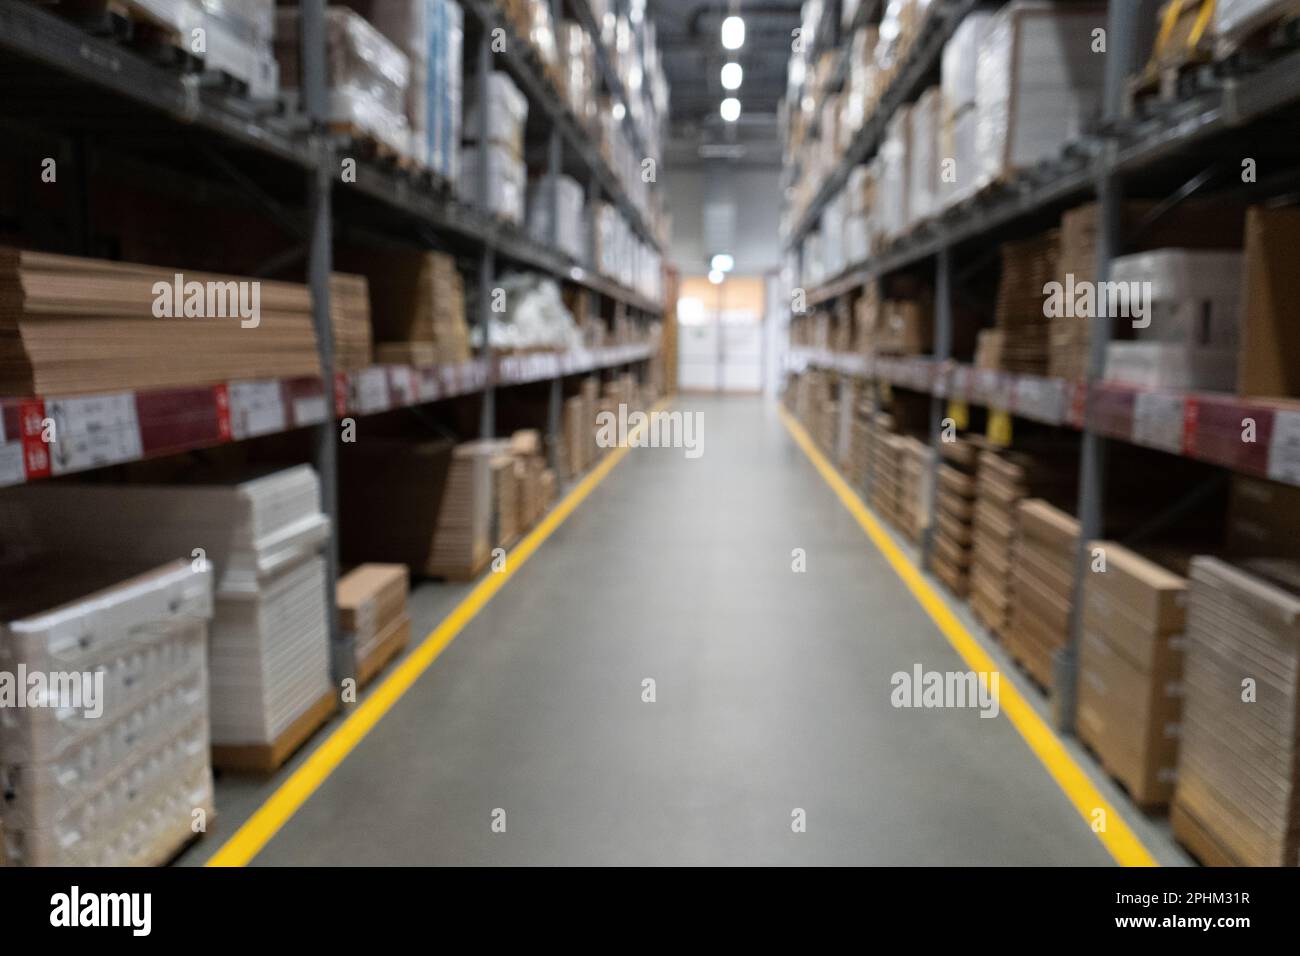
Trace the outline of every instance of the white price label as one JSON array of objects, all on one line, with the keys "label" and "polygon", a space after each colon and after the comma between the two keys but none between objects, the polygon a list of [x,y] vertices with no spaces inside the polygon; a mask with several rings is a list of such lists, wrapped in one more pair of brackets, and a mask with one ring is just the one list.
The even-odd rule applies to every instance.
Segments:
[{"label": "white price label", "polygon": [[46,418],[53,422],[53,439],[49,444],[51,473],[56,475],[140,459],[142,455],[142,444],[133,393],[115,393],[80,398],[50,399],[45,402]]},{"label": "white price label", "polygon": [[1014,408],[1018,415],[1048,424],[1059,425],[1065,421],[1065,384],[1062,380],[1042,378],[1034,376],[1021,376],[1015,380]]},{"label": "white price label", "polygon": [[280,381],[258,381],[232,382],[228,384],[231,430],[235,439],[243,439],[285,430],[287,426],[287,411],[283,398]]},{"label": "white price label", "polygon": [[1184,430],[1184,399],[1181,395],[1156,392],[1139,392],[1136,397],[1133,416],[1132,436],[1135,443],[1171,452],[1181,455]]},{"label": "white price label", "polygon": [[389,384],[386,370],[382,367],[373,367],[362,370],[350,379],[352,405],[360,414],[365,414],[388,410],[391,406],[389,394]]},{"label": "white price label", "polygon": [[25,481],[25,471],[23,465],[23,451],[22,442],[14,442],[0,443],[0,486],[20,484]]},{"label": "white price label", "polygon": [[1274,412],[1274,417],[1268,461],[1268,477],[1274,480],[1300,486],[1300,411],[1278,411]]},{"label": "white price label", "polygon": [[326,419],[328,410],[325,395],[297,397],[293,403],[294,426],[302,426],[323,423]]}]

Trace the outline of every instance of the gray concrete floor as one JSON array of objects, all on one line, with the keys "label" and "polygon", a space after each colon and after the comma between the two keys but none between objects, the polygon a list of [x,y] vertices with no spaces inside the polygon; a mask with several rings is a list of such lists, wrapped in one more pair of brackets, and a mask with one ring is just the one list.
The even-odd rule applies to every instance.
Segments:
[{"label": "gray concrete floor", "polygon": [[[919,662],[926,670],[961,671],[964,665],[785,432],[770,404],[741,399],[683,399],[678,406],[704,415],[704,455],[689,461],[679,449],[634,450],[464,631],[255,859],[256,864],[990,864],[1105,865],[1111,859],[1006,719],[981,719],[975,710],[899,710],[890,705],[890,676]],[[275,786],[220,781],[217,827],[181,861],[194,864],[209,856]],[[465,590],[428,585],[412,595],[416,634],[428,633]],[[807,552],[807,573],[790,569],[794,547]],[[793,809],[806,811],[807,832],[791,832]],[[644,678],[656,680],[657,701],[642,702]],[[497,808],[506,810],[506,833],[492,832]]]}]

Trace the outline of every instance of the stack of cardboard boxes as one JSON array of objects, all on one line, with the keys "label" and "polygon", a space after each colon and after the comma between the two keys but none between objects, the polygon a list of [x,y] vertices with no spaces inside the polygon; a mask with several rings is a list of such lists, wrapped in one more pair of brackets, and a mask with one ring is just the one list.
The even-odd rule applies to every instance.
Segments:
[{"label": "stack of cardboard boxes", "polygon": [[1053,686],[1053,657],[1069,642],[1073,582],[1079,531],[1078,520],[1040,499],[1030,499],[1018,502],[1016,539],[1012,557],[1011,595],[1005,641],[1010,652],[1040,685],[1050,690]]},{"label": "stack of cardboard boxes", "polygon": [[409,570],[404,564],[362,564],[338,580],[336,596],[342,630],[353,638],[355,656],[353,670],[359,683],[365,685],[410,642],[410,622],[407,612],[407,599],[409,587]]},{"label": "stack of cardboard boxes", "polygon": [[1296,722],[1300,692],[1300,565],[1283,559],[1256,559],[1236,565],[1201,555],[1192,560],[1189,584],[1181,751],[1172,820],[1175,834],[1207,865],[1291,866],[1300,865],[1300,786],[1296,786],[1300,755]]},{"label": "stack of cardboard boxes", "polygon": [[900,504],[902,497],[902,444],[905,439],[894,431],[894,417],[886,413],[876,413],[870,427],[869,467],[870,503],[875,511],[895,525],[899,524]]},{"label": "stack of cardboard boxes", "polygon": [[1176,777],[1182,703],[1183,646],[1186,623],[1186,579],[1113,542],[1096,540],[1090,544],[1090,569],[1083,581],[1083,630],[1080,638],[1076,726],[1080,740],[1093,750],[1108,773],[1124,785],[1134,802],[1143,807],[1163,806],[1172,798]]},{"label": "stack of cardboard boxes", "polygon": [[960,598],[968,596],[976,489],[975,470],[978,447],[974,442],[958,438],[954,441],[941,443],[943,458],[938,470],[938,488],[936,494],[936,524],[930,570]]}]

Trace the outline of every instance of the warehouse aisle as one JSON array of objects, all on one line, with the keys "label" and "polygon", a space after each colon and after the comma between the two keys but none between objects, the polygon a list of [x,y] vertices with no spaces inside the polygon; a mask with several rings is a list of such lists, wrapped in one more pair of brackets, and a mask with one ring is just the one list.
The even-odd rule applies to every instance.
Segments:
[{"label": "warehouse aisle", "polygon": [[[687,399],[678,404],[704,415],[704,456],[691,461],[675,449],[634,450],[476,618],[255,859],[260,864],[1099,864],[1111,860],[1006,719],[981,719],[977,710],[893,709],[890,676],[920,663],[926,670],[962,671],[962,663],[783,429],[774,408],[758,399]],[[807,572],[791,571],[794,548],[806,552]],[[806,833],[791,830],[795,808],[806,812]],[[655,680],[655,702],[641,700],[646,678]]]}]

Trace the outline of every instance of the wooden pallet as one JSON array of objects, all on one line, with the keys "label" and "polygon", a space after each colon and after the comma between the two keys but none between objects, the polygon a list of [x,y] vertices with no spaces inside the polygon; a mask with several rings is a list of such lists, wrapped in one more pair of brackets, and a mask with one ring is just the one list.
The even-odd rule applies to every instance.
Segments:
[{"label": "wooden pallet", "polygon": [[1118,789],[1122,791],[1133,805],[1150,815],[1164,814],[1168,807],[1167,801],[1141,797],[1125,776],[1118,771],[1092,744],[1081,737],[1076,737],[1082,747]]},{"label": "wooden pallet", "polygon": [[236,773],[270,774],[284,764],[336,711],[339,701],[337,693],[331,689],[303,712],[276,740],[268,744],[216,745],[212,746],[212,764],[215,769]]},{"label": "wooden pallet", "polygon": [[343,148],[355,154],[355,158],[361,159],[367,162],[413,174],[419,172],[418,166],[413,158],[398,151],[395,147],[378,139],[374,134],[351,123],[343,122],[332,122],[329,127],[330,133],[346,144]]},{"label": "wooden pallet", "polygon": [[1174,837],[1185,850],[1204,866],[1221,867],[1237,867],[1242,865],[1196,817],[1193,813],[1175,799],[1170,812],[1170,820]]}]

